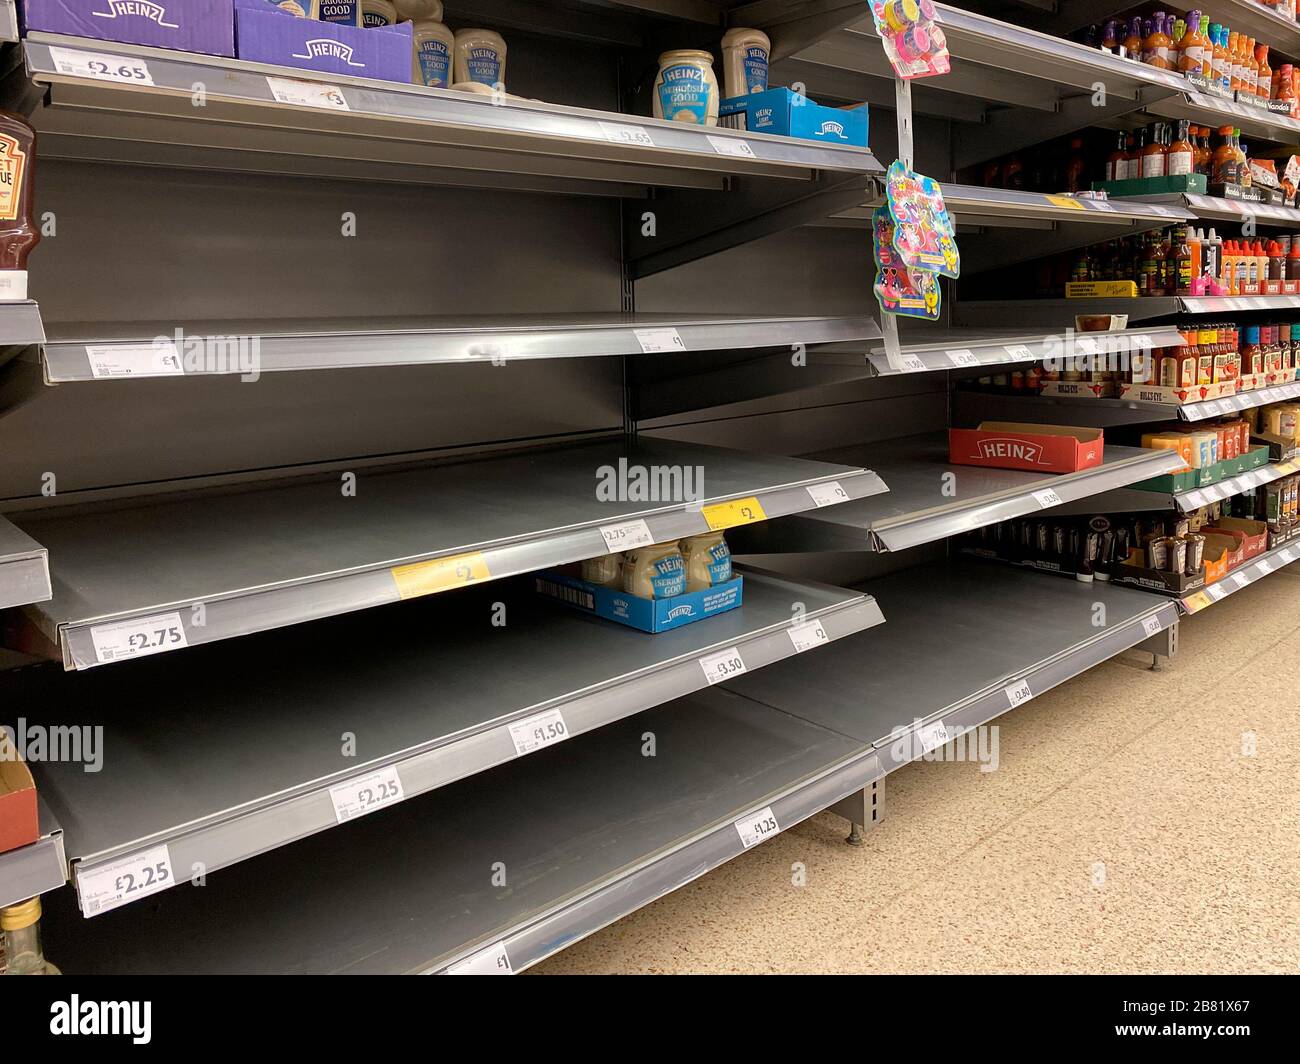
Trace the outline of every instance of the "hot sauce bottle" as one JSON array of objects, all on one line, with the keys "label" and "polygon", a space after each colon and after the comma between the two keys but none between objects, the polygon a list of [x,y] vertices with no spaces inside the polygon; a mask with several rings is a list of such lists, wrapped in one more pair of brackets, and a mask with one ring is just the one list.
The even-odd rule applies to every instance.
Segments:
[{"label": "hot sauce bottle", "polygon": [[1257,46],[1255,51],[1257,66],[1257,95],[1264,99],[1270,99],[1273,82],[1272,70],[1268,63],[1268,56],[1269,46],[1262,44]]},{"label": "hot sauce bottle", "polygon": [[1143,49],[1142,18],[1136,16],[1129,19],[1126,34],[1122,44],[1125,56],[1133,60],[1141,61]]},{"label": "hot sauce bottle", "polygon": [[1127,176],[1127,157],[1126,146],[1127,138],[1125,133],[1119,133],[1116,149],[1107,157],[1105,168],[1105,181],[1112,181],[1124,180]]},{"label": "hot sauce bottle", "polygon": [[27,299],[27,257],[40,240],[40,232],[34,224],[33,183],[35,156],[35,131],[25,120],[12,113],[0,110],[0,301],[23,301]]},{"label": "hot sauce bottle", "polygon": [[1142,150],[1141,173],[1142,178],[1157,178],[1166,176],[1166,169],[1168,148],[1164,141],[1168,127],[1163,123],[1156,123],[1153,128],[1153,133],[1150,143]]},{"label": "hot sauce bottle", "polygon": [[1191,73],[1199,75],[1202,71],[1204,52],[1207,42],[1200,29],[1201,13],[1194,9],[1188,14],[1186,31],[1178,42],[1176,69],[1181,73]]},{"label": "hot sauce bottle", "polygon": [[1166,176],[1190,175],[1194,170],[1194,147],[1189,138],[1190,123],[1186,120],[1179,120],[1177,124],[1177,135],[1167,147]]},{"label": "hot sauce bottle", "polygon": [[1172,42],[1166,30],[1166,14],[1162,11],[1157,11],[1152,17],[1151,26],[1143,42],[1143,50],[1142,59],[1145,64],[1161,69],[1167,69],[1171,67],[1170,57]]}]

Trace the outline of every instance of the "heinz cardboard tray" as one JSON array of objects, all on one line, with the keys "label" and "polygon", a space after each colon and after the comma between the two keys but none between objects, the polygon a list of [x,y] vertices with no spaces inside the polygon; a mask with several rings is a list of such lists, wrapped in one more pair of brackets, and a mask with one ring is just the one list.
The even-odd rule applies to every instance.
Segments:
[{"label": "heinz cardboard tray", "polygon": [[1102,429],[1066,426],[995,422],[985,422],[975,429],[949,429],[950,463],[1039,472],[1069,473],[1100,465],[1103,458],[1104,434]]}]

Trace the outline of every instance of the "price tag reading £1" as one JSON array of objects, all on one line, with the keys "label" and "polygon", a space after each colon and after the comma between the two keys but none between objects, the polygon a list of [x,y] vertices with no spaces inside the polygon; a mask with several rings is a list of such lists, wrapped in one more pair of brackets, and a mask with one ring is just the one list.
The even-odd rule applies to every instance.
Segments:
[{"label": "price tag reading \u00a31", "polygon": [[617,553],[651,545],[654,541],[645,520],[635,520],[619,524],[601,526],[600,532],[609,553]]},{"label": "price tag reading \u00a31", "polygon": [[396,766],[390,766],[356,779],[331,787],[329,791],[337,822],[342,823],[400,801],[405,797]]},{"label": "price tag reading \u00a31", "polygon": [[159,892],[172,886],[174,882],[168,847],[163,844],[85,871],[77,868],[76,883],[82,913],[86,918],[109,911],[129,902]]},{"label": "price tag reading \u00a31", "polygon": [[741,839],[744,848],[748,849],[779,832],[779,825],[771,807],[766,807],[760,811],[736,821],[734,825]]},{"label": "price tag reading \u00a31", "polygon": [[447,975],[514,975],[512,966],[504,943],[499,943],[478,952],[447,969]]},{"label": "price tag reading \u00a31", "polygon": [[189,646],[179,611],[139,619],[94,626],[90,631],[97,661],[101,663],[113,662],[129,658],[141,657]]},{"label": "price tag reading \u00a31", "polygon": [[745,673],[747,668],[737,647],[732,647],[723,651],[698,659],[707,681],[710,686],[723,681],[728,680]]},{"label": "price tag reading \u00a31", "polygon": [[635,329],[634,333],[642,352],[647,354],[654,353],[677,352],[686,350],[684,342],[675,328],[662,328],[658,329]]},{"label": "price tag reading \u00a31", "polygon": [[154,81],[147,65],[143,60],[102,53],[83,51],[50,46],[50,53],[59,74],[138,85],[153,86]]}]

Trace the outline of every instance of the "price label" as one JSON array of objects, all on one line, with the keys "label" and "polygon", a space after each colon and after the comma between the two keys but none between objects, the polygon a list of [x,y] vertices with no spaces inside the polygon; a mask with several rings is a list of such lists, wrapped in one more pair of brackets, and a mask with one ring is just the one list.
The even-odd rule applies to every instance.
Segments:
[{"label": "price label", "polygon": [[1098,211],[1111,213],[1115,213],[1115,207],[1107,201],[1101,200],[1088,200],[1087,202],[1091,205],[1091,209]]},{"label": "price label", "polygon": [[605,140],[614,143],[627,144],[648,147],[655,147],[654,142],[649,131],[643,127],[613,123],[601,121],[599,125]]},{"label": "price label", "polygon": [[771,807],[766,807],[762,810],[736,821],[734,825],[746,850],[779,832],[780,828]]},{"label": "price label", "polygon": [[728,528],[758,522],[766,519],[766,515],[758,499],[753,496],[703,507],[702,512],[709,528],[715,532]]},{"label": "price label", "polygon": [[745,673],[747,668],[737,647],[732,647],[699,659],[703,671],[709,686],[728,680]]},{"label": "price label", "polygon": [[807,490],[813,502],[818,508],[826,506],[839,504],[850,500],[850,496],[837,480],[808,486]]},{"label": "price label", "polygon": [[946,354],[949,359],[955,366],[962,367],[980,366],[980,362],[973,352],[967,349],[955,350],[947,351]]},{"label": "price label", "polygon": [[939,721],[917,729],[916,737],[921,756],[946,744],[953,738],[943,721]]},{"label": "price label", "polygon": [[1061,505],[1063,501],[1053,489],[1044,489],[1032,492],[1032,496],[1038,503],[1041,508],[1049,508]]},{"label": "price label", "polygon": [[658,328],[656,329],[634,329],[635,336],[643,353],[685,352],[686,347],[676,328]]},{"label": "price label", "polygon": [[1216,583],[1208,587],[1205,593],[1214,601],[1219,601],[1228,594],[1228,589]]},{"label": "price label", "polygon": [[910,373],[917,372],[925,372],[928,368],[924,362],[919,356],[909,354],[901,356],[901,368],[902,372]]},{"label": "price label", "polygon": [[1182,497],[1182,502],[1184,510],[1200,508],[1206,502],[1203,491],[1198,490],[1189,493]]},{"label": "price label", "polygon": [[88,345],[85,348],[93,377],[97,379],[118,377],[183,375],[184,371],[182,360],[174,341],[160,343],[140,344]]},{"label": "price label", "polygon": [[1201,405],[1204,412],[1211,415],[1219,414],[1222,410],[1218,401],[1207,401]]},{"label": "price label", "polygon": [[829,642],[829,638],[820,621],[815,620],[794,626],[789,631],[789,635],[797,653],[801,653]]},{"label": "price label", "polygon": [[1093,355],[1098,353],[1098,348],[1095,341],[1085,336],[1080,335],[1075,337],[1075,345],[1077,350],[1081,353],[1087,355]]},{"label": "price label", "polygon": [[128,58],[110,54],[67,49],[51,46],[50,53],[56,69],[60,74],[138,85],[153,86],[154,82],[146,62],[137,58]]},{"label": "price label", "polygon": [[747,158],[756,158],[755,154],[750,144],[746,140],[708,135],[707,139],[717,154]]},{"label": "price label", "polygon": [[[1189,614],[1193,614],[1212,604],[1218,598],[1213,598],[1205,592],[1199,592],[1182,600],[1183,607]],[[1218,597],[1222,597],[1221,593]]]},{"label": "price label", "polygon": [[1143,630],[1148,637],[1154,636],[1158,634],[1162,631],[1162,625],[1159,618],[1154,616],[1145,619],[1142,623]]},{"label": "price label", "polygon": [[1242,589],[1248,585],[1250,581],[1241,573],[1230,574],[1231,578],[1238,589]]},{"label": "price label", "polygon": [[409,565],[396,567],[391,570],[401,600],[435,593],[481,581],[491,579],[491,573],[484,555],[477,551]]},{"label": "price label", "polygon": [[98,663],[104,663],[145,656],[189,646],[179,611],[132,620],[93,626],[90,632]]},{"label": "price label", "polygon": [[157,893],[174,885],[174,879],[167,845],[162,844],[84,871],[78,866],[76,876],[77,890],[83,915],[89,917],[107,912],[129,902]]},{"label": "price label", "polygon": [[645,520],[636,520],[627,522],[599,527],[608,552],[616,553],[652,545],[654,541]]},{"label": "price label", "polygon": [[1267,575],[1272,573],[1273,569],[1271,561],[1266,558],[1259,558],[1256,564],[1261,575]]},{"label": "price label", "polygon": [[1025,361],[1033,361],[1036,357],[1032,349],[1024,345],[1005,345],[1004,349],[1013,359]]},{"label": "price label", "polygon": [[268,76],[267,81],[273,96],[278,103],[342,111],[351,111],[340,87],[334,85]]},{"label": "price label", "polygon": [[1295,556],[1293,550],[1290,546],[1281,550],[1278,555],[1279,560],[1283,562],[1283,564],[1288,564],[1295,560]]},{"label": "price label", "polygon": [[509,730],[518,756],[522,756],[570,738],[568,731],[560,709],[553,709],[533,716],[511,725]]},{"label": "price label", "polygon": [[400,801],[405,797],[396,766],[391,766],[329,788],[329,792],[337,822],[342,823]]},{"label": "price label", "polygon": [[1008,699],[1010,707],[1013,708],[1033,698],[1033,693],[1027,680],[1022,680],[1003,689]]},{"label": "price label", "polygon": [[510,975],[514,973],[504,942],[499,942],[446,969],[448,975]]}]

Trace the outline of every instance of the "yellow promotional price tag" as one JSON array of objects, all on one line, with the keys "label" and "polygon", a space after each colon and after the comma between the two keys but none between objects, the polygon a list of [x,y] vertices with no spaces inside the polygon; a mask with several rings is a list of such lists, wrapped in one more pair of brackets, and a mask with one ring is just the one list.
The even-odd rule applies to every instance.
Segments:
[{"label": "yellow promotional price tag", "polygon": [[391,568],[400,597],[406,599],[427,595],[489,579],[493,576],[482,553],[476,552],[436,559],[430,561]]},{"label": "yellow promotional price tag", "polygon": [[1049,202],[1058,207],[1070,209],[1082,210],[1086,209],[1080,201],[1073,197],[1058,195],[1047,195],[1046,198]]},{"label": "yellow promotional price tag", "polygon": [[705,506],[702,511],[709,528],[714,531],[766,520],[766,515],[757,498],[753,496],[721,503]]},{"label": "yellow promotional price tag", "polygon": [[1182,600],[1185,608],[1189,614],[1194,613],[1212,604],[1213,600],[1206,592],[1202,591],[1194,594]]}]

